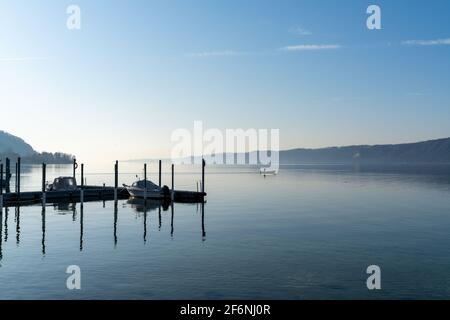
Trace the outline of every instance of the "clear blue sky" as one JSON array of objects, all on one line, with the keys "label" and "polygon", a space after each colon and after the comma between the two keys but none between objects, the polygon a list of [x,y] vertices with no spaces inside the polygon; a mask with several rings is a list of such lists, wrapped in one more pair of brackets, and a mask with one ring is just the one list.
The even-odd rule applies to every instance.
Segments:
[{"label": "clear blue sky", "polygon": [[[39,150],[72,152],[84,159],[120,159],[170,156],[170,134],[176,128],[192,128],[194,120],[202,120],[208,128],[280,128],[281,148],[405,142],[450,136],[450,1],[317,1],[286,0],[134,1],[42,1],[0,1],[0,128],[23,138]],[[366,10],[369,4],[378,4],[382,10],[382,30],[371,31],[366,28]],[[75,3],[81,7],[81,31],[69,31],[66,27],[66,7]],[[312,46],[315,50],[289,50],[285,47]]]}]

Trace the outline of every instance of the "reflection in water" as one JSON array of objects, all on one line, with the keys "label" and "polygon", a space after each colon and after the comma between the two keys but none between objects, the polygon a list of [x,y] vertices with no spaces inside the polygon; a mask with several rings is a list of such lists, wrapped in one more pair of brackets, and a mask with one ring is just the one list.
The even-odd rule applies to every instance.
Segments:
[{"label": "reflection in water", "polygon": [[80,247],[79,245],[80,252],[83,251],[83,240],[84,228],[83,224],[84,222],[84,207],[82,203],[80,206]]},{"label": "reflection in water", "polygon": [[147,236],[147,212],[145,208],[144,213],[144,236],[143,234],[144,243],[146,243],[147,239],[146,240]]},{"label": "reflection in water", "polygon": [[114,206],[114,247],[118,246],[117,245],[118,238],[117,237],[117,228],[118,210],[118,205],[117,201],[115,201]]},{"label": "reflection in water", "polygon": [[169,207],[170,203],[168,201],[151,199],[144,200],[144,199],[131,198],[127,202],[133,210],[134,209],[137,213],[143,213],[144,227],[144,236],[143,234],[144,244],[147,240],[147,221],[148,213],[152,211],[156,211],[158,208],[158,215],[159,221],[158,230],[161,230],[162,221],[161,212],[161,207],[165,211],[167,211]]},{"label": "reflection in water", "polygon": [[46,252],[45,241],[46,223],[46,207],[44,203],[42,206],[41,221],[42,219],[42,242],[41,240],[42,246],[42,253],[44,256]]},{"label": "reflection in water", "polygon": [[161,215],[161,206],[159,206],[159,224],[158,231],[161,231],[162,220]]},{"label": "reflection in water", "polygon": [[9,208],[5,208],[5,225],[4,223],[5,229],[5,233],[4,238],[6,243],[8,240],[8,218]]},{"label": "reflection in water", "polygon": [[0,208],[0,261],[2,260],[3,256],[2,248],[2,244],[3,238],[2,239],[3,233],[3,210],[4,209]]},{"label": "reflection in water", "polygon": [[204,203],[202,203],[201,205],[201,209],[202,225],[202,240],[205,241],[206,239],[205,222],[204,215],[205,217],[204,212]]},{"label": "reflection in water", "polygon": [[16,207],[15,209],[15,213],[16,229],[16,244],[19,245],[20,243],[20,207]]},{"label": "reflection in water", "polygon": [[[148,235],[148,214],[149,212],[158,210],[158,217],[159,221],[158,230],[161,231],[162,221],[162,209],[167,212],[170,206],[171,214],[171,229],[170,234],[172,239],[174,235],[174,204],[168,204],[162,201],[152,200],[145,201],[141,200],[131,199],[126,202],[138,213],[143,212],[143,239],[146,244]],[[8,242],[8,217],[9,209],[5,207],[5,211],[0,211],[0,260],[2,260],[4,252],[3,243]],[[76,221],[77,203],[59,203],[53,205],[54,210],[60,215],[65,215],[72,212],[72,219]],[[47,253],[46,242],[46,222],[47,218],[46,205],[42,203],[41,212],[41,252],[44,257]],[[84,248],[84,206],[80,203],[80,224],[79,249],[81,253]],[[114,222],[113,226],[114,238],[114,247],[116,248],[118,241],[118,202],[114,202]],[[20,207],[15,207],[16,239],[16,244],[19,245],[21,232],[20,221]],[[206,234],[205,229],[205,219],[204,204],[201,204],[201,218],[202,240],[205,241]],[[3,216],[5,217],[3,221]]]},{"label": "reflection in water", "polygon": [[174,206],[172,202],[171,207],[171,237],[173,237],[174,231]]}]

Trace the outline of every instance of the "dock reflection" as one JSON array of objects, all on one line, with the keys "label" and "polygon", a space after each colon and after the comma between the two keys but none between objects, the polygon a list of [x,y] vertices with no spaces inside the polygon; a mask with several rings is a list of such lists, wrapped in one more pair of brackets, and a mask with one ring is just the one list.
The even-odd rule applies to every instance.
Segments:
[{"label": "dock reflection", "polygon": [[158,231],[161,231],[162,220],[161,213],[161,209],[166,212],[171,204],[167,201],[159,200],[154,200],[146,199],[148,200],[140,199],[135,199],[131,198],[126,202],[138,215],[143,213],[143,228],[144,226],[143,235],[143,240],[145,244],[147,241],[147,237],[148,233],[147,232],[148,214],[154,211],[158,210]]},{"label": "dock reflection", "polygon": [[[149,229],[151,225],[151,213],[157,213],[157,218],[155,214],[155,222],[157,220],[157,230],[161,233],[163,221],[163,212],[170,212],[170,237],[173,239],[175,232],[175,206],[171,203],[154,200],[149,200],[145,201],[137,199],[131,199],[123,203],[124,214],[129,214],[131,208],[138,218],[142,218],[142,225],[143,229],[142,238],[145,245],[148,241],[150,236]],[[73,203],[60,203],[50,205],[42,204],[40,212],[40,229],[41,237],[40,250],[43,257],[47,254],[47,221],[49,208],[54,210],[54,214],[63,216],[67,215],[75,223],[79,217],[79,251],[81,252],[85,249],[84,232],[84,205]],[[5,246],[8,241],[8,219],[10,208],[3,208],[0,212],[0,261],[4,259],[5,255]],[[119,242],[119,214],[122,208],[116,203],[113,204],[113,245],[115,249]],[[16,236],[16,246],[19,246],[21,241],[21,207],[14,207],[14,217]],[[201,236],[203,242],[206,238],[205,221],[205,205],[200,203],[201,217]]]}]

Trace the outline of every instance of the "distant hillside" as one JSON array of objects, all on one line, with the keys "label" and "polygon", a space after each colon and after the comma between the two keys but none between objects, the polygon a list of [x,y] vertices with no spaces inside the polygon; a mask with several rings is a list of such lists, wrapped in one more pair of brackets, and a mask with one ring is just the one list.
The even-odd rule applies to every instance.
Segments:
[{"label": "distant hillside", "polygon": [[0,154],[5,154],[14,153],[19,155],[23,157],[32,155],[36,153],[34,149],[22,139],[18,137],[12,135],[3,131],[0,131]]},{"label": "distant hillside", "polygon": [[14,161],[19,157],[21,157],[24,163],[40,163],[44,162],[50,164],[63,164],[72,162],[73,156],[68,154],[60,153],[49,153],[47,152],[39,153],[34,150],[31,145],[30,145],[20,138],[12,135],[3,131],[0,131],[0,161],[4,161],[6,157]]},{"label": "distant hillside", "polygon": [[287,164],[313,163],[340,164],[359,163],[370,164],[385,164],[418,163],[424,164],[427,163],[450,163],[450,138],[440,139],[414,143],[386,145],[375,145],[371,146],[367,145],[340,147],[334,147],[318,149],[298,149],[283,151],[280,152],[280,164]]},{"label": "distant hillside", "polygon": [[[298,149],[279,151],[280,164],[290,165],[288,164],[450,164],[450,138],[440,139],[414,143],[383,145],[362,145],[339,147],[332,147],[316,149]],[[245,154],[246,163],[248,164],[249,154]],[[184,159],[188,161],[194,161],[193,157]],[[223,160],[229,154],[222,154]],[[252,151],[253,158],[258,156]],[[196,158],[198,164],[202,158]],[[216,158],[220,158],[219,154]],[[238,156],[235,153],[234,157]]]}]

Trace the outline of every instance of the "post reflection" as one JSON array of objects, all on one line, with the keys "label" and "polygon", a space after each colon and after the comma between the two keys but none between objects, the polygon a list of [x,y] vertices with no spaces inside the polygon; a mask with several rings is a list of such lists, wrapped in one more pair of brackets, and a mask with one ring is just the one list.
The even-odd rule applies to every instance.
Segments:
[{"label": "post reflection", "polygon": [[16,229],[16,244],[19,245],[20,243],[20,207],[16,207],[15,209],[15,213]]},{"label": "post reflection", "polygon": [[83,251],[83,244],[84,226],[84,207],[81,203],[80,208],[80,243],[79,248],[80,252]]},{"label": "post reflection", "polygon": [[114,240],[114,248],[116,248],[118,240],[117,233],[117,229],[118,211],[118,203],[119,202],[115,201],[114,206]]},{"label": "post reflection", "polygon": [[45,204],[42,205],[41,220],[42,238],[41,242],[42,250],[42,254],[45,255],[46,253],[45,239],[46,227],[46,208]]},{"label": "post reflection", "polygon": [[0,262],[3,258],[2,244],[3,238],[3,210],[4,209],[0,208]]},{"label": "post reflection", "polygon": [[[162,228],[163,212],[170,212],[170,236],[173,240],[175,232],[175,206],[173,203],[151,200],[146,201],[134,199],[129,199],[124,204],[124,208],[131,208],[137,215],[142,224],[142,235],[143,243],[146,244],[151,236],[151,222],[152,212],[155,213],[155,219],[158,219],[158,224],[154,223],[154,227],[160,232]],[[85,249],[84,230],[84,212],[85,208],[81,203],[78,209],[78,204],[74,203],[59,203],[48,206],[53,209],[57,215],[66,216],[71,220],[75,220],[79,217],[79,251],[81,252]],[[4,208],[0,213],[0,260],[4,260],[5,256],[5,244],[8,240],[8,220],[9,208]],[[43,257],[48,253],[47,238],[47,219],[52,217],[47,215],[48,211],[46,204],[42,204],[40,210],[41,219],[40,230],[40,235],[41,241],[40,250]],[[14,207],[15,211],[15,219],[14,217],[16,236],[16,245],[19,246],[23,236],[21,233],[21,207]],[[114,211],[113,230],[113,237],[114,249],[118,244],[119,232],[118,201],[113,204]],[[205,219],[205,204],[199,204],[201,216],[201,226],[202,241],[206,240]],[[190,207],[195,210],[193,206]]]},{"label": "post reflection", "polygon": [[4,230],[5,228],[4,234],[4,238],[5,244],[8,240],[8,218],[9,208],[6,207],[5,210],[5,215]]},{"label": "post reflection", "polygon": [[144,243],[146,243],[147,239],[147,211],[145,207],[144,212],[144,236],[143,234]]},{"label": "post reflection", "polygon": [[172,202],[171,207],[171,236],[173,239],[174,229],[174,206]]},{"label": "post reflection", "polygon": [[204,203],[202,203],[201,206],[201,213],[202,229],[202,240],[205,241],[206,239],[205,222],[205,218]]}]

